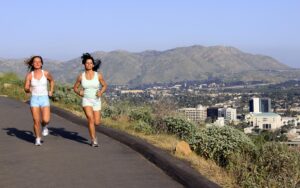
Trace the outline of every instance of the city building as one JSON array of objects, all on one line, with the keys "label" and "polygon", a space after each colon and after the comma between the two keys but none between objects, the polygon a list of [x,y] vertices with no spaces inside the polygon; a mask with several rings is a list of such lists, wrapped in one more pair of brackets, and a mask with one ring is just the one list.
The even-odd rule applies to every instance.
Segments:
[{"label": "city building", "polygon": [[250,99],[249,104],[249,111],[253,113],[266,113],[271,112],[271,99],[269,98],[259,98],[253,97],[255,98]]},{"label": "city building", "polygon": [[121,94],[135,94],[144,93],[144,90],[121,90]]},{"label": "city building", "polygon": [[224,108],[219,108],[218,111],[218,117],[225,117],[226,111],[226,109]]},{"label": "city building", "polygon": [[225,111],[225,120],[230,121],[236,121],[237,119],[237,110],[233,108],[226,108]]},{"label": "city building", "polygon": [[275,130],[281,127],[282,125],[281,116],[275,113],[269,112],[271,113],[251,113],[246,115],[246,120],[249,123],[251,127],[264,130]]},{"label": "city building", "polygon": [[219,117],[218,114],[218,109],[220,108],[216,107],[208,107],[207,110],[207,117],[212,118],[210,119],[214,122]]},{"label": "city building", "polygon": [[181,113],[182,113],[186,116],[185,117],[194,122],[197,123],[205,121],[207,117],[207,107],[201,106],[203,105],[199,105],[195,108],[182,108],[177,111]]},{"label": "city building", "polygon": [[255,113],[259,113],[260,112],[259,105],[259,98],[252,98],[251,100],[250,98],[249,105],[249,112]]},{"label": "city building", "polygon": [[272,112],[271,107],[271,99],[269,98],[261,98],[260,101],[260,111],[263,113],[268,112]]},{"label": "city building", "polygon": [[218,111],[218,117],[224,117],[225,121],[236,121],[237,119],[237,114],[236,109],[232,108],[219,108]]}]

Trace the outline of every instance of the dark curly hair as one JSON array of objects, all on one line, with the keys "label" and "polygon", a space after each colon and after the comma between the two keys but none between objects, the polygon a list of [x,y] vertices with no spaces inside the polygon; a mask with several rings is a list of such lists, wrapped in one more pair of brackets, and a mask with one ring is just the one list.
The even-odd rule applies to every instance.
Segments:
[{"label": "dark curly hair", "polygon": [[41,60],[42,66],[43,64],[43,58],[40,56],[36,55],[34,56],[33,56],[25,60],[25,64],[28,68],[28,71],[34,71],[33,62],[35,58],[39,58]]},{"label": "dark curly hair", "polygon": [[102,62],[101,61],[100,59],[94,59],[89,53],[85,53],[81,56],[82,62],[82,64],[85,64],[88,59],[91,59],[93,63],[94,67],[93,66],[93,71],[97,71],[100,67]]}]

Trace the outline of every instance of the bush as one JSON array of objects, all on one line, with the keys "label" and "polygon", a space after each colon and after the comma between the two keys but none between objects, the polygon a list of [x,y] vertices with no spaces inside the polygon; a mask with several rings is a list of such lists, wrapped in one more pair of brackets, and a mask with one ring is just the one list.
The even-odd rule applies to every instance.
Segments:
[{"label": "bush", "polygon": [[245,153],[235,153],[231,156],[230,160],[230,164],[227,168],[231,173],[235,175],[237,183],[242,187],[295,187],[295,186],[299,180],[300,168],[299,170],[300,160],[300,156],[298,152],[289,149],[288,146],[278,143],[273,142],[273,143],[268,142],[258,149],[254,155],[250,155]]},{"label": "bush", "polygon": [[151,125],[156,134],[163,133],[167,133],[168,131],[167,125],[166,124],[164,120],[164,119],[156,117],[152,122],[152,124]]},{"label": "bush", "polygon": [[164,119],[167,129],[168,132],[174,134],[180,138],[190,143],[194,138],[196,131],[196,126],[192,123],[182,118],[170,117],[168,117]]},{"label": "bush", "polygon": [[299,170],[300,162],[300,154],[295,151],[290,150],[287,146],[279,143],[266,143],[259,151],[260,154],[257,160],[257,164],[261,169],[261,174],[265,177],[263,186],[274,187],[294,187],[299,179],[300,168]]},{"label": "bush", "polygon": [[102,108],[101,113],[102,117],[105,118],[112,117],[113,113],[113,110],[111,108],[107,107],[103,109]]},{"label": "bush", "polygon": [[129,115],[129,119],[132,121],[143,121],[149,124],[151,124],[153,120],[152,119],[151,113],[150,110],[149,110],[145,108],[136,108],[138,109],[131,110],[130,114]]},{"label": "bush", "polygon": [[[3,95],[7,95],[14,98],[21,100],[25,100],[27,97],[23,89],[24,84],[24,80],[19,79],[17,75],[13,73],[4,73],[6,74],[2,74],[0,78],[0,94]],[[7,85],[7,86],[4,85],[8,84]]]},{"label": "bush", "polygon": [[288,139],[286,135],[282,134],[280,130],[277,130],[273,132],[264,130],[259,133],[261,134],[255,135],[249,135],[249,136],[252,140],[256,146],[261,147],[266,143],[268,142],[272,142],[274,141],[279,142],[283,142],[288,141]]},{"label": "bush", "polygon": [[244,133],[238,130],[228,126],[221,127],[217,127],[213,126],[208,128],[201,129],[196,133],[194,141],[191,144],[194,149],[196,153],[206,158],[212,159],[216,161],[220,166],[227,166],[229,162],[230,155],[237,152],[241,153],[246,152],[246,153],[255,151],[255,146],[251,140],[251,139],[247,137]]},{"label": "bush", "polygon": [[249,153],[241,152],[238,152],[234,153],[230,156],[229,163],[226,168],[235,178],[236,183],[242,187],[262,187],[257,185],[262,185],[262,183],[265,177],[263,177],[261,173],[258,172],[259,168],[255,162],[256,156],[259,153],[254,153],[250,156]]},{"label": "bush", "polygon": [[104,107],[101,111],[102,117],[105,118],[111,118],[115,120],[117,120],[120,116],[122,112],[120,108],[111,106],[108,106]]},{"label": "bush", "polygon": [[141,132],[147,135],[154,133],[154,131],[152,127],[147,123],[141,120],[139,121],[138,122],[138,123],[134,125],[134,130],[138,132]]}]

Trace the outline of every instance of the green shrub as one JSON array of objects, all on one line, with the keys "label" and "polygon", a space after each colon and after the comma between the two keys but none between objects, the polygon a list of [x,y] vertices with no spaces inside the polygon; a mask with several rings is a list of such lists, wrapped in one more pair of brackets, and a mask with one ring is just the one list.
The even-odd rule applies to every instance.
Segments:
[{"label": "green shrub", "polygon": [[154,118],[151,125],[156,134],[163,133],[167,133],[168,131],[167,125],[166,124],[164,120],[164,119],[157,117],[155,118]]},{"label": "green shrub", "polygon": [[121,116],[122,112],[123,111],[119,108],[114,106],[105,106],[101,111],[102,117],[105,118],[111,118],[115,120],[119,118]]},{"label": "green shrub", "polygon": [[107,107],[105,109],[104,107],[101,111],[101,114],[103,118],[105,118],[112,117],[113,111],[111,108]]},{"label": "green shrub", "polygon": [[255,150],[255,146],[251,140],[251,139],[247,137],[244,133],[238,130],[228,126],[220,127],[213,126],[213,127],[206,128],[198,130],[195,136],[195,138],[191,144],[194,149],[196,153],[206,158],[212,159],[216,161],[220,166],[227,166],[229,162],[229,158],[231,154],[235,153],[250,152],[250,153]]},{"label": "green shrub", "polygon": [[148,123],[141,120],[139,121],[134,126],[134,130],[138,132],[141,132],[147,135],[154,133],[154,131],[152,127]]},{"label": "green shrub", "polygon": [[252,140],[256,146],[261,147],[266,143],[268,142],[272,142],[274,141],[279,142],[283,142],[288,141],[288,139],[286,135],[281,133],[280,129],[273,132],[264,130],[259,133],[261,134],[255,135],[249,135],[249,136]]},{"label": "green shrub", "polygon": [[255,162],[256,156],[254,156],[258,153],[253,153],[251,156],[249,153],[241,152],[238,152],[231,154],[229,158],[229,162],[226,168],[230,173],[234,175],[237,184],[241,186],[242,187],[261,187],[257,185],[261,185],[265,177],[264,178],[260,172],[259,173],[259,168]]},{"label": "green shrub", "polygon": [[181,139],[185,140],[188,142],[189,142],[194,139],[194,138],[196,131],[196,126],[192,123],[182,118],[176,117],[168,117],[164,119],[167,129],[168,132],[176,135]]},{"label": "green shrub", "polygon": [[300,157],[299,153],[295,151],[288,148],[288,146],[279,143],[271,142],[266,143],[256,151],[254,155],[250,155],[249,153],[239,153],[237,152],[230,156],[230,163],[227,168],[235,177],[238,185],[242,187],[294,187],[299,180],[300,176],[300,168],[299,170],[300,162]]},{"label": "green shrub", "polygon": [[264,180],[265,180],[264,186],[273,187],[294,187],[299,180],[300,174],[300,168],[299,170],[300,162],[300,156],[298,152],[289,149],[288,146],[278,143],[266,143],[259,151],[260,155],[259,155],[257,160],[257,164],[261,169],[261,173],[265,176]]},{"label": "green shrub", "polygon": [[146,108],[139,108],[131,110],[130,114],[129,115],[129,119],[132,121],[143,121],[149,124],[151,124],[153,120],[152,121],[151,111]]}]

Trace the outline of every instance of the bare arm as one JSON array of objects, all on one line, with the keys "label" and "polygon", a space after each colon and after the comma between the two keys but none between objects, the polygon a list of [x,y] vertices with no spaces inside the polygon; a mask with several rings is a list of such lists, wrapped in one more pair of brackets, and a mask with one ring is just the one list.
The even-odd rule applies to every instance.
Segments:
[{"label": "bare arm", "polygon": [[83,91],[78,89],[78,88],[81,84],[81,79],[82,79],[80,74],[77,78],[77,79],[73,87],[74,92],[78,95],[82,97],[83,95]]},{"label": "bare arm", "polygon": [[50,83],[50,87],[49,96],[52,96],[53,94],[54,89],[54,85],[55,83],[53,78],[51,74],[49,73],[51,72],[46,72],[45,70],[45,75],[48,80]]},{"label": "bare arm", "polygon": [[31,73],[28,73],[25,78],[24,89],[24,90],[26,93],[30,93],[31,92],[30,89]]},{"label": "bare arm", "polygon": [[99,81],[102,86],[101,90],[99,91],[98,91],[97,95],[98,93],[98,97],[101,97],[106,90],[107,89],[107,85],[104,79],[103,78],[102,74],[100,73],[98,73],[98,77]]}]

